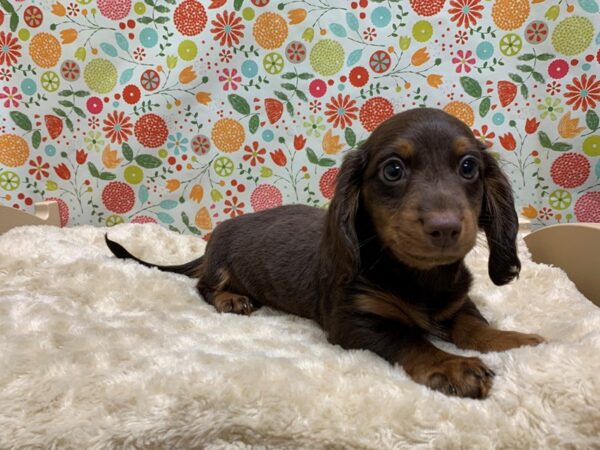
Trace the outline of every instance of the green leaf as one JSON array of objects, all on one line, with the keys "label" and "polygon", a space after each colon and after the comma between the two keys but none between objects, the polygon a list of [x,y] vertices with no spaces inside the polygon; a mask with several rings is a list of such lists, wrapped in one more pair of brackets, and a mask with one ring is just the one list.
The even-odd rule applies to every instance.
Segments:
[{"label": "green leaf", "polygon": [[133,151],[129,144],[125,142],[123,142],[122,147],[122,152],[125,159],[130,162],[133,160]]},{"label": "green leaf", "polygon": [[32,124],[29,118],[24,114],[18,111],[11,111],[9,114],[12,119],[18,127],[26,131],[31,131],[32,129]]},{"label": "green leaf", "polygon": [[297,77],[296,73],[292,72],[288,72],[281,75],[281,78],[286,79],[293,79]]},{"label": "green leaf", "polygon": [[41,132],[38,130],[36,130],[32,135],[32,145],[34,149],[37,149],[39,146],[41,142]]},{"label": "green leaf", "polygon": [[155,4],[153,0],[144,0],[144,1],[147,5],[152,7],[156,5]]},{"label": "green leaf", "polygon": [[65,123],[69,131],[73,132],[74,129],[72,121],[67,117],[65,117]]},{"label": "green leaf", "polygon": [[155,11],[156,11],[162,14],[169,13],[170,11],[171,10],[167,7],[163,5],[159,5],[155,7]]},{"label": "green leaf", "polygon": [[541,145],[545,148],[551,148],[552,144],[550,139],[546,133],[542,131],[538,131],[538,137]]},{"label": "green leaf", "polygon": [[149,192],[145,184],[141,184],[139,189],[138,194],[139,199],[142,204],[146,202],[148,200],[149,196]]},{"label": "green leaf", "polygon": [[297,90],[295,92],[298,98],[300,98],[302,101],[307,102],[308,100],[306,96],[303,91]]},{"label": "green leaf", "polygon": [[243,0],[234,0],[234,9],[237,11],[239,11],[241,8],[243,4]]},{"label": "green leaf", "polygon": [[159,206],[164,209],[173,209],[177,207],[178,206],[178,202],[174,200],[169,200],[167,199],[160,202]]},{"label": "green leaf", "polygon": [[7,0],[0,0],[0,4],[3,8],[8,14],[12,14],[16,12],[15,11],[13,7],[9,1]]},{"label": "green leaf", "polygon": [[590,109],[586,114],[586,124],[590,130],[594,131],[598,129],[599,125],[599,117],[597,113],[594,110]]},{"label": "green leaf", "polygon": [[288,83],[284,83],[280,85],[282,86],[281,87],[287,90],[294,91],[296,88],[294,84]]},{"label": "green leaf", "polygon": [[516,68],[521,71],[524,72],[528,73],[533,71],[534,69],[532,66],[528,65],[517,65]]},{"label": "green leaf", "polygon": [[159,220],[164,223],[169,224],[174,222],[174,220],[172,216],[168,214],[163,212],[160,212],[156,214]]},{"label": "green leaf", "polygon": [[189,218],[185,212],[182,212],[181,215],[182,222],[187,226],[189,226]]},{"label": "green leaf", "polygon": [[161,16],[155,19],[155,23],[159,24],[163,24],[169,21],[170,20],[168,16]]},{"label": "green leaf", "polygon": [[67,115],[62,109],[56,108],[52,108],[53,112],[59,116],[65,118],[67,117]]},{"label": "green leaf", "polygon": [[466,93],[475,98],[481,97],[482,93],[482,89],[478,81],[472,78],[464,76],[459,79]]},{"label": "green leaf", "polygon": [[528,61],[534,59],[535,57],[535,55],[530,53],[526,53],[518,57],[518,60],[524,61]]},{"label": "green leaf", "polygon": [[162,161],[158,158],[148,154],[136,155],[135,160],[141,167],[150,169],[159,167],[162,165]]},{"label": "green leaf", "polygon": [[345,133],[345,138],[346,142],[350,147],[354,147],[356,143],[356,136],[354,132],[351,128],[346,128]]},{"label": "green leaf", "polygon": [[541,83],[545,83],[545,79],[541,73],[534,71],[531,74],[533,78],[537,81]]},{"label": "green leaf", "polygon": [[559,142],[555,142],[557,143],[552,144],[551,148],[552,150],[560,152],[567,151],[571,149],[572,149],[572,145],[567,143]]},{"label": "green leaf", "polygon": [[528,98],[528,94],[529,92],[527,86],[524,84],[523,83],[520,87],[520,91],[522,96],[526,99]]},{"label": "green leaf", "polygon": [[521,76],[517,74],[509,73],[508,75],[510,79],[517,83],[523,83],[523,80]]},{"label": "green leaf", "polygon": [[231,94],[227,97],[230,103],[234,110],[241,114],[246,115],[250,113],[250,107],[247,101],[242,97],[236,94]]},{"label": "green leaf", "polygon": [[285,93],[278,91],[274,91],[274,95],[279,99],[283,101],[288,101],[288,97]]},{"label": "green leaf", "polygon": [[57,94],[62,97],[67,97],[73,95],[73,91],[69,89],[65,89],[67,90],[65,90],[61,91]]},{"label": "green leaf", "polygon": [[260,121],[258,115],[254,115],[250,118],[249,125],[249,130],[251,134],[254,134],[257,130],[259,126]]},{"label": "green leaf", "polygon": [[489,111],[491,104],[491,100],[488,96],[481,101],[481,102],[479,106],[479,113],[482,118],[486,116]]},{"label": "green leaf", "polygon": [[150,17],[145,16],[137,19],[138,22],[144,24],[149,24],[153,22],[152,18]]},{"label": "green leaf", "polygon": [[100,172],[99,178],[103,180],[114,180],[116,177],[116,175],[112,173],[108,172],[102,172],[101,174]]},{"label": "green leaf", "polygon": [[335,165],[335,160],[327,158],[323,158],[318,161],[318,165],[322,167],[330,167]]},{"label": "green leaf", "polygon": [[88,162],[87,167],[88,165],[88,169],[92,177],[94,177],[98,178],[100,175],[98,170],[95,165],[91,162]]},{"label": "green leaf", "polygon": [[314,151],[310,148],[306,148],[306,151],[308,159],[311,163],[317,164],[319,161],[318,157],[317,156]]},{"label": "green leaf", "polygon": [[537,56],[537,60],[542,61],[546,61],[554,58],[554,54],[544,53]]},{"label": "green leaf", "polygon": [[292,116],[294,115],[294,108],[291,102],[289,102],[286,104],[286,108],[289,114]]},{"label": "green leaf", "polygon": [[16,32],[17,29],[19,24],[19,17],[17,13],[15,12],[14,11],[11,15],[10,20],[10,29],[12,32]]},{"label": "green leaf", "polygon": [[74,103],[68,100],[62,100],[58,101],[58,103],[63,106],[69,108],[74,106]]},{"label": "green leaf", "polygon": [[298,75],[298,79],[305,80],[311,79],[315,76],[311,73],[302,73]]}]

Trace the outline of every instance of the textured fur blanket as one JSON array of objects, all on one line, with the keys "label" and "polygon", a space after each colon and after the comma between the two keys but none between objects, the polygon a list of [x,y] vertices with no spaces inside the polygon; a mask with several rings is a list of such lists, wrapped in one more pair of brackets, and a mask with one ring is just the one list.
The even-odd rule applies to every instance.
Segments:
[{"label": "textured fur blanket", "polygon": [[[111,257],[103,242],[104,229],[85,227],[74,228],[20,227],[0,237],[0,448],[110,449],[115,448],[188,449],[261,448],[412,448],[600,448],[600,310],[582,297],[561,270],[532,263],[521,241],[523,269],[519,280],[505,287],[494,287],[486,276],[486,250],[478,247],[467,258],[477,278],[472,296],[484,314],[496,326],[544,335],[549,342],[540,346],[484,355],[483,359],[497,374],[490,398],[482,401],[447,397],[410,381],[402,370],[365,351],[346,351],[327,343],[324,333],[312,322],[263,308],[249,317],[215,313],[195,292],[194,281],[179,275],[163,273]],[[183,262],[202,253],[205,243],[198,238],[178,235],[154,225],[123,225],[110,229],[110,235],[137,255],[160,264]],[[464,355],[449,344],[438,345]]]}]

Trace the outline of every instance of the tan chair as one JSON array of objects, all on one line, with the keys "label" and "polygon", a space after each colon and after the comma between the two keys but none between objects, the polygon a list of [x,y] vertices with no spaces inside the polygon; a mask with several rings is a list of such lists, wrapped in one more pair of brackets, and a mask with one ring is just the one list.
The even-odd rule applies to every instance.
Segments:
[{"label": "tan chair", "polygon": [[54,201],[37,202],[34,206],[35,210],[33,215],[23,211],[6,206],[0,206],[0,235],[15,227],[29,225],[51,225],[60,227],[60,218],[58,202]]}]

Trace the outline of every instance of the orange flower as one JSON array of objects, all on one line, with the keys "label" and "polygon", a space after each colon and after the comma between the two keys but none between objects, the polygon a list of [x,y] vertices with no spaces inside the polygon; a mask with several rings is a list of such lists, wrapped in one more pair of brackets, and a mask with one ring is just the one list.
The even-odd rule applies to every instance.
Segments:
[{"label": "orange flower", "polygon": [[211,94],[207,92],[198,92],[196,95],[196,100],[200,103],[204,105],[205,105],[209,104],[212,100],[211,98]]},{"label": "orange flower", "polygon": [[413,66],[419,66],[429,61],[430,56],[429,55],[426,48],[424,47],[419,49],[413,54],[411,58],[411,62]]},{"label": "orange flower", "polygon": [[307,11],[304,9],[300,8],[298,9],[294,9],[289,11],[288,14],[289,23],[293,25],[298,24],[304,21],[307,16]]},{"label": "orange flower", "polygon": [[192,67],[193,66],[188,66],[183,69],[179,75],[179,81],[183,84],[187,84],[197,78],[197,76],[195,72]]},{"label": "orange flower", "polygon": [[197,203],[198,203],[202,200],[204,191],[203,190],[202,186],[198,184],[194,184],[189,194],[189,198]]},{"label": "orange flower", "polygon": [[71,28],[60,31],[61,40],[63,44],[69,44],[75,41],[78,36],[78,32],[74,29]]},{"label": "orange flower", "polygon": [[443,82],[443,77],[440,75],[434,74],[432,74],[427,77],[427,82],[431,87],[438,88]]},{"label": "orange flower", "polygon": [[102,161],[105,167],[111,169],[115,168],[122,162],[122,158],[117,158],[117,151],[111,149],[107,144],[103,150],[102,157]]},{"label": "orange flower", "polygon": [[530,219],[534,219],[536,218],[538,213],[535,207],[533,207],[530,203],[528,206],[523,208],[521,212],[521,214],[525,217]]},{"label": "orange flower", "polygon": [[169,179],[171,180],[167,180],[167,184],[166,185],[167,189],[171,192],[173,192],[179,188],[180,186],[180,181],[176,179]]},{"label": "orange flower", "polygon": [[61,17],[66,15],[66,9],[61,3],[57,2],[53,4],[51,10],[54,15],[59,16]]},{"label": "orange flower", "polygon": [[285,155],[282,150],[283,149],[277,149],[277,150],[270,152],[271,159],[272,159],[275,164],[282,167],[286,165],[287,161],[287,159]]},{"label": "orange flower", "polygon": [[579,127],[579,118],[571,118],[571,113],[569,110],[560,120],[558,126],[558,131],[561,137],[566,139],[575,137],[579,135],[585,128],[583,127]]},{"label": "orange flower", "polygon": [[335,154],[339,152],[344,146],[344,144],[340,143],[340,136],[336,135],[333,135],[333,132],[330,128],[325,134],[323,138],[322,145],[323,150],[327,154]]},{"label": "orange flower", "polygon": [[516,148],[516,142],[514,137],[512,133],[508,132],[501,136],[499,138],[502,147],[509,151],[514,151]]},{"label": "orange flower", "polygon": [[197,212],[195,216],[195,223],[199,228],[205,230],[209,230],[213,228],[212,223],[210,215],[206,207],[201,207]]}]

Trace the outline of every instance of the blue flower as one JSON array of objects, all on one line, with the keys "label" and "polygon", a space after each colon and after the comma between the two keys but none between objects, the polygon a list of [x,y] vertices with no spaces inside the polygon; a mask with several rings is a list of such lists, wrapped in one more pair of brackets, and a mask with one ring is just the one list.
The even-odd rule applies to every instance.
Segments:
[{"label": "blue flower", "polygon": [[187,150],[187,146],[189,140],[183,136],[179,131],[174,135],[169,135],[168,138],[167,148],[170,150],[174,149],[174,154],[178,156],[180,152],[184,154]]}]

